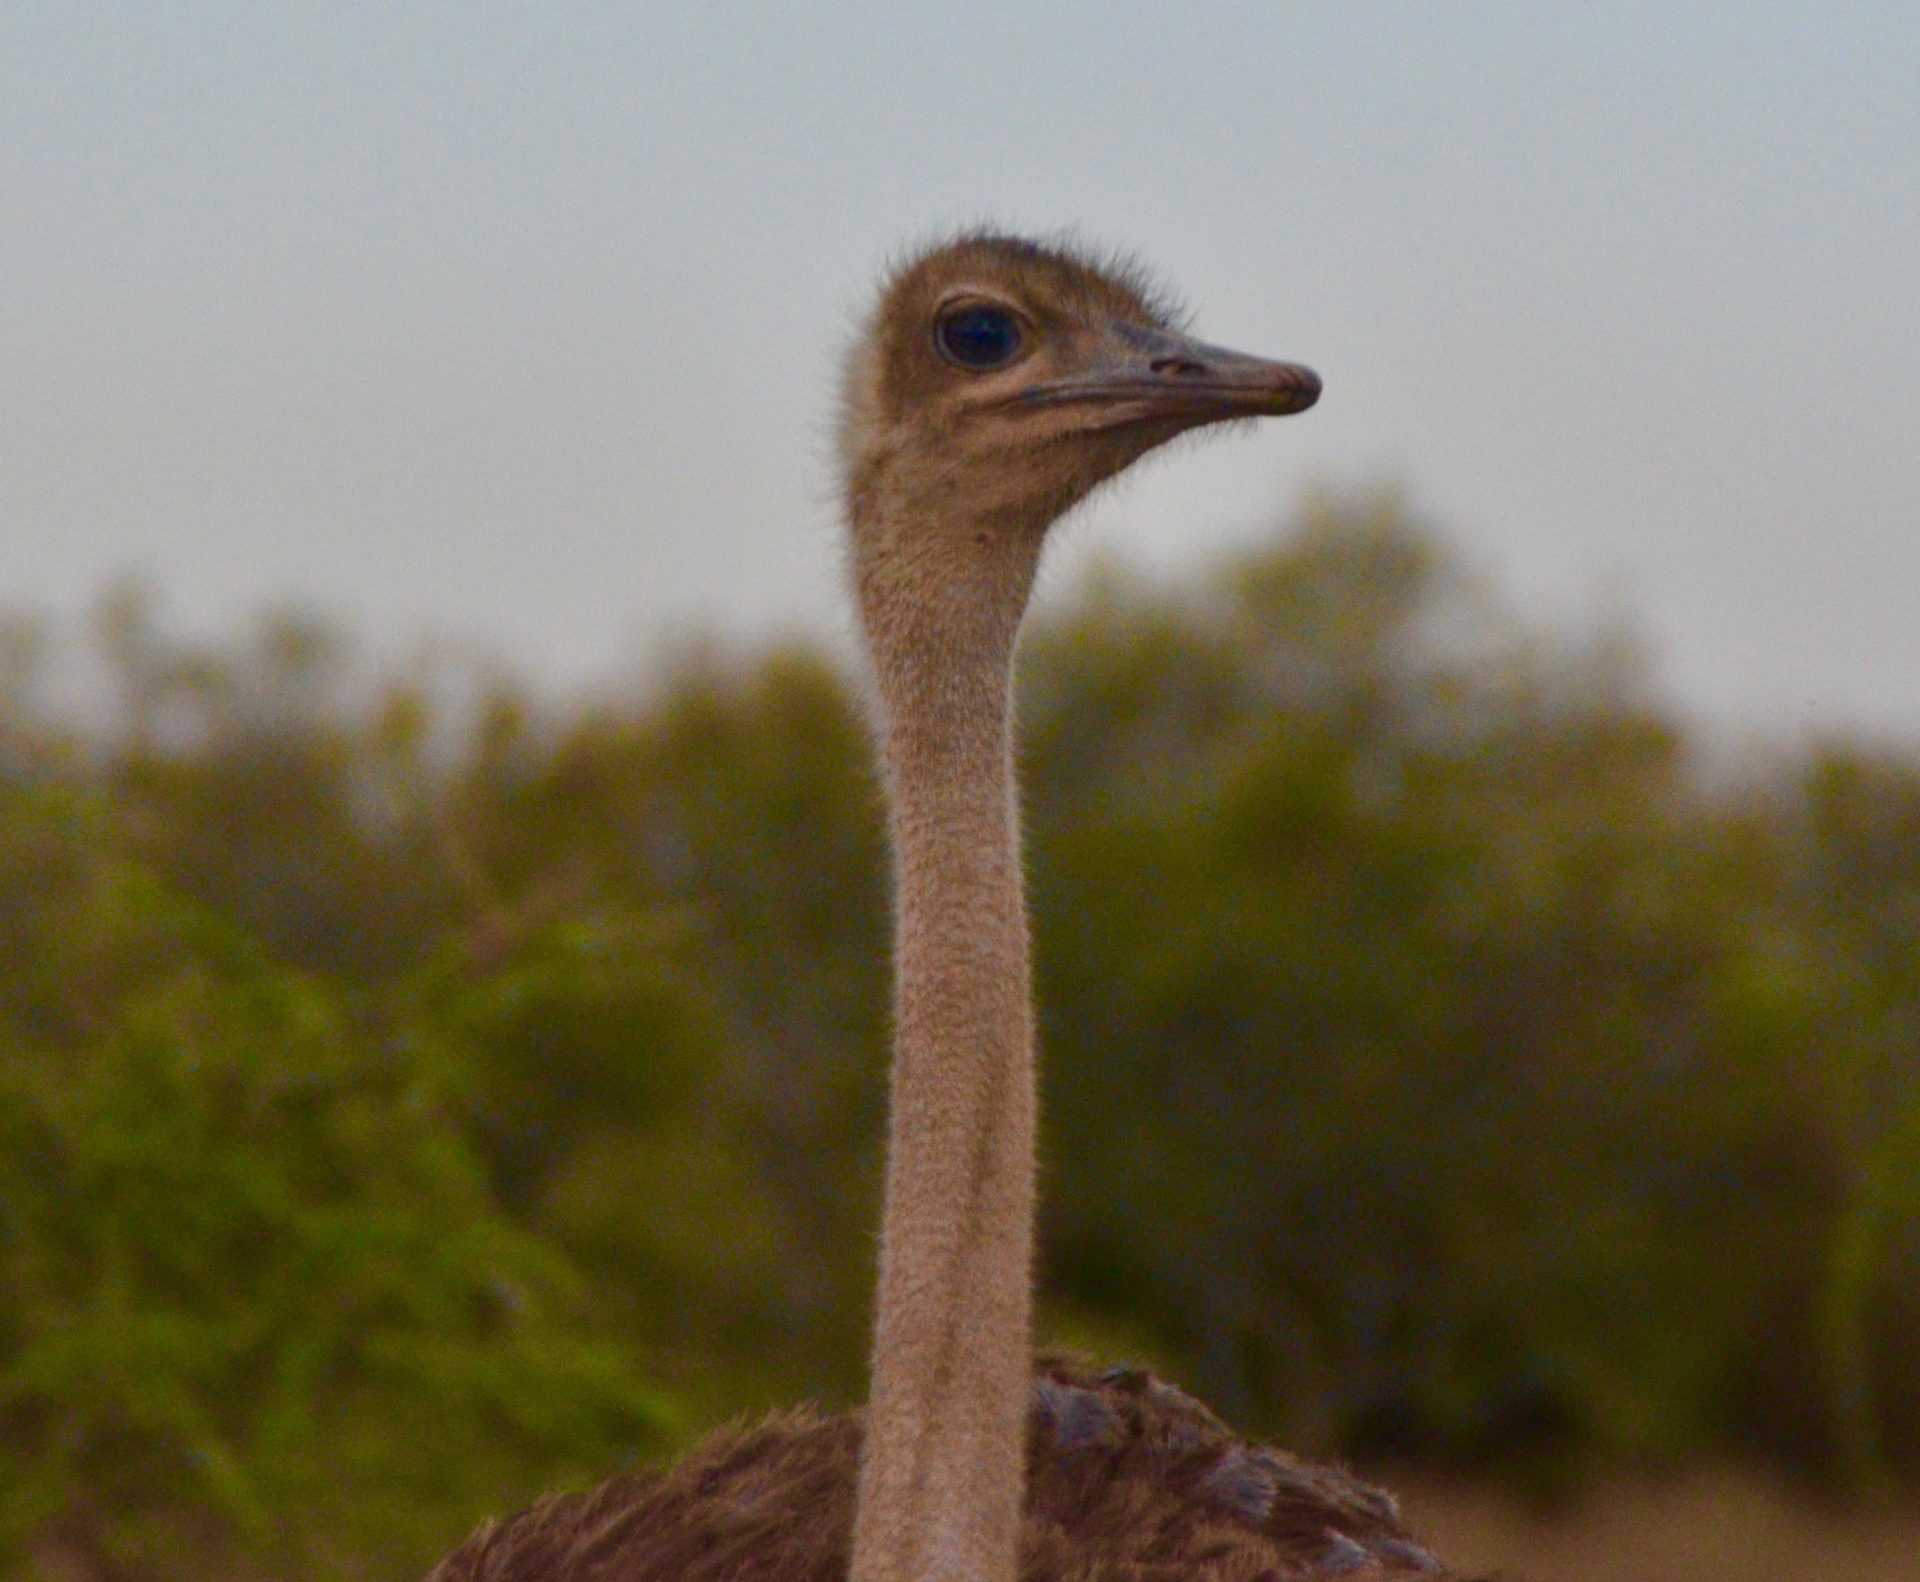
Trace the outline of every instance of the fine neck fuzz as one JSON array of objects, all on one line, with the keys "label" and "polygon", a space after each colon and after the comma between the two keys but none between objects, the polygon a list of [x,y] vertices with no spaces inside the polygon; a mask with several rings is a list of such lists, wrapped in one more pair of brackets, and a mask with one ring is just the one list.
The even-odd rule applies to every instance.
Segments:
[{"label": "fine neck fuzz", "polygon": [[954,645],[888,641],[868,624],[882,704],[882,747],[889,783],[896,889],[896,1022],[890,1136],[870,1404],[855,1526],[852,1582],[1014,1582],[1024,1487],[1035,1197],[1035,1077],[1029,941],[1021,870],[1010,708],[1015,614],[990,641]]}]

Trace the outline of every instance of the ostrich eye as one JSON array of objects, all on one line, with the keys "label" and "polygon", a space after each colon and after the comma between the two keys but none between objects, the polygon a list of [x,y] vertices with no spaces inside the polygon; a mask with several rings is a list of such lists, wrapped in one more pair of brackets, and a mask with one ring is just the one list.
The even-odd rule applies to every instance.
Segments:
[{"label": "ostrich eye", "polygon": [[1018,320],[1007,310],[995,305],[976,303],[954,309],[941,317],[936,325],[936,342],[943,356],[952,363],[972,370],[986,370],[1003,366],[1012,361],[1022,348],[1022,334]]}]

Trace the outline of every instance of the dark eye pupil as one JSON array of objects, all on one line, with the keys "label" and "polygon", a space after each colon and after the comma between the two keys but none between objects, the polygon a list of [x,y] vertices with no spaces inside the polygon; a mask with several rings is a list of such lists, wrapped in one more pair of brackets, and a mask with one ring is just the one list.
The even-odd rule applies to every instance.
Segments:
[{"label": "dark eye pupil", "polygon": [[1007,310],[987,305],[974,305],[958,309],[939,320],[937,332],[940,349],[952,361],[964,367],[978,369],[997,367],[1011,360],[1020,348],[1021,335],[1018,323]]}]

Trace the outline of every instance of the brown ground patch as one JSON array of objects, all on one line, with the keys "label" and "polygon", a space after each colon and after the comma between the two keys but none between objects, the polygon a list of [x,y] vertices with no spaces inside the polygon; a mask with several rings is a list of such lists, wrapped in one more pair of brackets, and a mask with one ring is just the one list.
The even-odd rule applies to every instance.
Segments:
[{"label": "brown ground patch", "polygon": [[1692,1472],[1609,1484],[1560,1511],[1538,1512],[1482,1488],[1391,1475],[1413,1525],[1455,1566],[1494,1568],[1522,1582],[1920,1582],[1920,1502],[1861,1507],[1830,1504],[1752,1474]]}]

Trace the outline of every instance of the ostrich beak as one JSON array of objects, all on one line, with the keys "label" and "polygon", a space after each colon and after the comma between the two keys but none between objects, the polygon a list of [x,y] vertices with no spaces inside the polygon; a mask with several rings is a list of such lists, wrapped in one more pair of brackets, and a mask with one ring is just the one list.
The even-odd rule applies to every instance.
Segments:
[{"label": "ostrich beak", "polygon": [[1140,422],[1168,422],[1185,427],[1242,417],[1295,414],[1315,404],[1323,388],[1319,376],[1306,366],[1262,358],[1203,343],[1173,332],[1127,324],[1115,326],[1115,340],[1084,368],[1071,375],[1029,386],[1017,399],[1024,405],[1085,405],[1098,411],[1101,425]]}]

